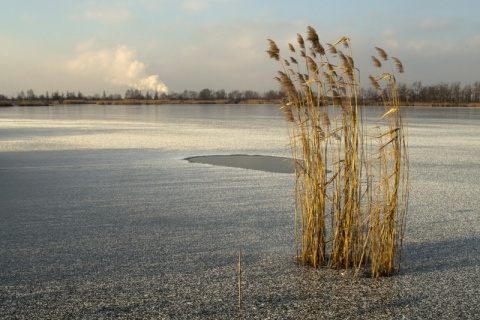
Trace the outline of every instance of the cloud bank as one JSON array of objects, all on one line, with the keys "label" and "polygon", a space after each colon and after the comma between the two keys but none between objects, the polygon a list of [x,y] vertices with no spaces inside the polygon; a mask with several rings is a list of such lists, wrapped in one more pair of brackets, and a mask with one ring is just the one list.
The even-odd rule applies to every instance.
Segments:
[{"label": "cloud bank", "polygon": [[107,83],[117,86],[126,86],[141,90],[149,90],[161,92],[168,92],[167,86],[159,80],[159,75],[148,75],[146,71],[146,67],[144,63],[136,59],[134,51],[126,46],[119,46],[114,49],[107,48],[99,49],[95,49],[85,48],[81,49],[77,56],[67,62],[67,67],[69,71],[88,77],[95,79],[101,78]]}]

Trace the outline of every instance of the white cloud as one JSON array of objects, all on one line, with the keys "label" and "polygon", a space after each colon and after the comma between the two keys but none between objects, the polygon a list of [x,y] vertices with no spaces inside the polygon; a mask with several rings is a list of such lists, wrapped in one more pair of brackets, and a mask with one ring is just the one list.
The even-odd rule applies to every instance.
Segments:
[{"label": "white cloud", "polygon": [[129,10],[125,8],[121,7],[116,8],[109,6],[105,6],[92,6],[85,10],[84,17],[88,20],[97,21],[102,23],[111,24],[115,24],[124,22],[129,20],[133,18],[133,16]]},{"label": "white cloud", "polygon": [[401,48],[401,44],[399,40],[393,39],[391,39],[386,41],[386,44],[389,49],[397,49]]},{"label": "white cloud", "polygon": [[224,7],[234,5],[239,2],[237,1],[239,0],[181,0],[181,7],[183,10],[190,11],[201,11],[206,9],[210,7],[216,9],[214,10],[218,10],[220,7]]},{"label": "white cloud", "polygon": [[389,37],[395,36],[397,34],[396,30],[395,30],[391,28],[386,28],[388,29],[384,29],[381,33],[382,36]]},{"label": "white cloud", "polygon": [[101,49],[93,49],[85,44],[79,47],[82,49],[77,56],[67,62],[67,67],[69,71],[88,77],[97,78],[101,78],[106,82],[118,86],[126,86],[135,88],[141,90],[156,90],[160,92],[166,92],[169,90],[164,83],[158,80],[159,75],[148,75],[146,71],[146,67],[144,63],[137,60],[134,51],[126,46],[119,46],[114,49],[107,48]]},{"label": "white cloud", "polygon": [[412,40],[406,42],[405,46],[408,50],[413,51],[419,54],[423,55],[432,56],[445,53],[446,52],[450,52],[455,50],[455,44],[446,41],[424,40]]},{"label": "white cloud", "polygon": [[191,11],[200,11],[206,8],[207,7],[207,3],[205,1],[199,0],[187,0],[182,3],[182,7],[184,10]]},{"label": "white cloud", "polygon": [[418,24],[419,27],[424,29],[433,30],[442,29],[446,28],[450,26],[450,22],[447,20],[438,19],[426,18]]}]

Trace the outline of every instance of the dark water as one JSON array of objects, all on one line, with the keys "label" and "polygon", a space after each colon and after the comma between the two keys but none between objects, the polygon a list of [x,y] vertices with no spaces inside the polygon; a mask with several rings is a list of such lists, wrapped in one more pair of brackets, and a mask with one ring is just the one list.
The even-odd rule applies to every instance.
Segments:
[{"label": "dark water", "polygon": [[190,162],[216,165],[223,166],[256,170],[278,173],[288,173],[292,174],[295,172],[294,167],[294,161],[292,158],[268,156],[256,155],[214,155],[210,156],[202,156],[185,158]]}]

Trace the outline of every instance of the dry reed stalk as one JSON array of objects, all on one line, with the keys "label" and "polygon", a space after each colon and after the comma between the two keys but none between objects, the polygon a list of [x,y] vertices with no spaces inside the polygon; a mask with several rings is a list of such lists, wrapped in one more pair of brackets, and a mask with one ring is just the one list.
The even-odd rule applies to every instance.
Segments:
[{"label": "dry reed stalk", "polygon": [[[343,36],[334,45],[328,44],[328,54],[324,49],[315,30],[308,26],[306,38],[309,48],[301,35],[297,33],[298,51],[292,44],[288,44],[291,53],[300,52],[300,57],[290,57],[290,61],[296,66],[294,71],[289,62],[280,58],[280,51],[275,43],[269,39],[269,56],[281,63],[282,68],[277,79],[288,100],[282,107],[287,121],[291,124],[290,143],[294,163],[302,164],[296,167],[295,192],[295,230],[297,257],[303,264],[315,267],[326,266],[337,269],[346,269],[353,267],[357,276],[362,266],[369,266],[372,277],[389,276],[399,269],[407,206],[409,181],[408,176],[407,131],[403,123],[394,74],[384,73],[377,77],[369,76],[372,86],[380,92],[385,106],[385,111],[376,134],[372,134],[360,112],[357,101],[358,85],[356,79],[356,72],[349,38]],[[380,60],[390,61],[385,51],[375,47],[380,59],[372,57],[375,66],[382,67]],[[403,73],[403,66],[398,59],[391,57],[398,71]],[[346,49],[346,53],[338,48],[339,44]],[[299,59],[305,60],[302,69]]]},{"label": "dry reed stalk", "polygon": [[239,250],[238,255],[238,306],[240,315],[242,315],[242,300],[241,283],[241,275],[242,271],[241,256],[241,250]]}]

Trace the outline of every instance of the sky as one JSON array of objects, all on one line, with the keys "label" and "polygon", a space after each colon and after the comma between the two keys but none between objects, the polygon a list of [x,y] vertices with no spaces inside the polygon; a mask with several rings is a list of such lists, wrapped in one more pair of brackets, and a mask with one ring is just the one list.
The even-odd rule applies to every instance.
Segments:
[{"label": "sky", "polygon": [[374,47],[381,47],[390,55],[401,59],[405,69],[402,82],[411,83],[418,81],[427,84],[460,82],[464,85],[480,80],[480,1],[472,0],[361,0],[327,0],[136,0],[0,0],[0,94],[15,96],[21,91],[33,89],[36,94],[55,91],[91,94],[106,92],[124,94],[128,88],[180,93],[186,90],[253,90],[261,93],[279,87],[274,79],[281,65],[267,56],[268,39],[275,40],[284,58],[289,58],[288,43],[296,44],[297,33],[305,35],[308,25],[316,29],[322,44],[331,43],[344,36],[350,37],[355,62],[363,77],[379,72],[372,67],[370,56],[376,53]]}]

